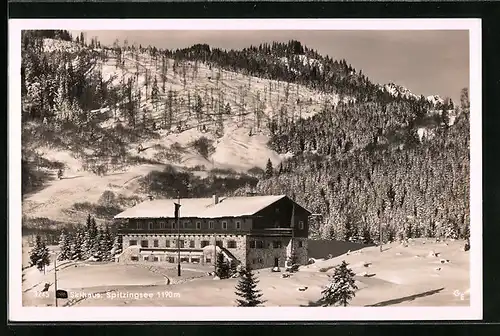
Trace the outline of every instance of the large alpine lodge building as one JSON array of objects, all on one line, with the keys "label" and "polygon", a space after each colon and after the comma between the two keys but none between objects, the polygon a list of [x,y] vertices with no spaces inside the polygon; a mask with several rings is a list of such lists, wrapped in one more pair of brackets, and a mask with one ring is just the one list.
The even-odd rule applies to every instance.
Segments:
[{"label": "large alpine lodge building", "polygon": [[[310,212],[285,195],[271,196],[219,197],[215,195],[210,198],[158,199],[143,202],[113,217],[120,227],[119,232],[122,236],[123,251],[118,261],[125,263],[143,262],[194,263],[214,265],[216,253],[222,252],[227,259],[236,259],[237,263],[249,264],[255,269],[279,266],[284,266],[287,259],[293,255],[297,264],[306,264],[308,260],[307,252],[308,220]],[[180,206],[177,220],[174,214],[177,202]]]}]

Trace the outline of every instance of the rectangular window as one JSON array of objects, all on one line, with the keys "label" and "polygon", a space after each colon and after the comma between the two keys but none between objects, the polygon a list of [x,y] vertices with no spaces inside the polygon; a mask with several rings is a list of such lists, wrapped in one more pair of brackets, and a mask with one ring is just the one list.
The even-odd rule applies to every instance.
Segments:
[{"label": "rectangular window", "polygon": [[137,221],[136,224],[136,228],[139,229],[137,230],[142,229],[142,227],[141,222]]},{"label": "rectangular window", "polygon": [[153,242],[153,246],[155,247],[159,247],[159,241],[158,240],[154,240]]},{"label": "rectangular window", "polygon": [[214,229],[214,221],[209,221],[209,229]]},{"label": "rectangular window", "polygon": [[211,244],[209,243],[211,242],[204,240],[202,241],[201,242],[201,248],[203,248]]},{"label": "rectangular window", "polygon": [[179,248],[184,248],[184,240],[179,240]]},{"label": "rectangular window", "polygon": [[144,256],[143,260],[145,261],[149,261],[149,256]]},{"label": "rectangular window", "polygon": [[211,258],[205,258],[205,262],[207,263],[211,263]]},{"label": "rectangular window", "polygon": [[259,240],[257,241],[256,242],[256,248],[260,249],[264,248],[264,242],[260,240]]},{"label": "rectangular window", "polygon": [[241,222],[240,221],[236,221],[235,224],[236,230],[240,230],[241,228]]},{"label": "rectangular window", "polygon": [[141,243],[141,247],[146,248],[148,248],[148,240],[142,240]]},{"label": "rectangular window", "polygon": [[282,242],[277,240],[275,241],[273,241],[273,248],[281,248],[282,246]]},{"label": "rectangular window", "polygon": [[299,241],[298,245],[299,247],[303,247],[303,241]]},{"label": "rectangular window", "polygon": [[180,259],[181,263],[189,263],[189,257],[181,257]]},{"label": "rectangular window", "polygon": [[139,258],[136,256],[131,256],[131,261],[139,261]]},{"label": "rectangular window", "polygon": [[304,222],[303,221],[299,221],[299,229],[302,230],[304,229]]},{"label": "rectangular window", "polygon": [[175,258],[173,257],[168,257],[168,262],[170,263],[174,263],[175,262]]},{"label": "rectangular window", "polygon": [[159,260],[160,259],[156,256],[154,256],[153,259],[153,261],[158,262]]},{"label": "rectangular window", "polygon": [[201,229],[201,223],[202,222],[198,221],[196,223],[196,229],[199,230]]},{"label": "rectangular window", "polygon": [[153,222],[148,222],[148,228],[149,230],[153,230]]},{"label": "rectangular window", "polygon": [[190,246],[190,248],[194,248],[195,246],[195,241],[193,240],[191,240],[189,244]]},{"label": "rectangular window", "polygon": [[237,248],[237,242],[233,240],[228,241],[228,245],[227,243],[228,248]]},{"label": "rectangular window", "polygon": [[137,240],[130,240],[129,242],[129,246],[133,246],[137,245]]},{"label": "rectangular window", "polygon": [[166,247],[169,248],[170,246],[170,241],[168,240],[166,240]]},{"label": "rectangular window", "polygon": [[222,248],[223,246],[223,241],[219,241],[221,240],[217,241],[216,240],[216,244],[217,246]]},{"label": "rectangular window", "polygon": [[223,230],[227,230],[227,222],[226,221],[222,221],[222,228]]},{"label": "rectangular window", "polygon": [[250,249],[251,248],[256,248],[256,241],[253,241],[253,240],[249,242]]}]

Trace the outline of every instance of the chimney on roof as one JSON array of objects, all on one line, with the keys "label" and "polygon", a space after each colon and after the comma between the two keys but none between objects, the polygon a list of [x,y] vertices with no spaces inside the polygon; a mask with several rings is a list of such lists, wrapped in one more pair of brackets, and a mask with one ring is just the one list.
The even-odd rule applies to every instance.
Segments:
[{"label": "chimney on roof", "polygon": [[219,198],[217,194],[213,194],[213,205],[215,205],[219,203]]}]

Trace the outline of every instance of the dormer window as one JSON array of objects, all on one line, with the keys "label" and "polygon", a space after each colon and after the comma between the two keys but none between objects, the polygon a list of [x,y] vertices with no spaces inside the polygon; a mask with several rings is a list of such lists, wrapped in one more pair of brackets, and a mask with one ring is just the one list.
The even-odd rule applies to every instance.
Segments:
[{"label": "dormer window", "polygon": [[201,229],[201,223],[202,222],[198,221],[196,223],[196,229],[199,230]]},{"label": "dormer window", "polygon": [[153,222],[148,222],[148,228],[149,230],[153,230]]},{"label": "dormer window", "polygon": [[236,221],[235,224],[236,230],[240,230],[241,228],[241,222],[240,221]]},{"label": "dormer window", "polygon": [[209,221],[209,229],[214,229],[214,221]]},{"label": "dormer window", "polygon": [[222,221],[222,228],[223,230],[227,230],[227,222],[226,221]]},{"label": "dormer window", "polygon": [[302,230],[304,229],[304,222],[303,221],[299,221],[299,229]]}]

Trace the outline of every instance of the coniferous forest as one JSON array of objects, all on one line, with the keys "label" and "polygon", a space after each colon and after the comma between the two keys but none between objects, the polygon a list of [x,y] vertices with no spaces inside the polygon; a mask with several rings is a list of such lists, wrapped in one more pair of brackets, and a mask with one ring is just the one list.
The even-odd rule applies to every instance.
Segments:
[{"label": "coniferous forest", "polygon": [[[197,186],[190,189],[191,197],[207,196],[218,186],[223,186],[226,194],[243,195],[248,191],[248,183],[254,192],[262,194],[287,194],[319,216],[312,218],[311,238],[360,240],[366,243],[378,242],[380,233],[384,241],[414,237],[434,237],[467,238],[469,233],[470,146],[469,127],[470,118],[468,88],[463,88],[459,103],[446,99],[436,104],[423,97],[391,93],[369,79],[344,60],[334,60],[304,46],[298,41],[283,43],[273,42],[238,50],[224,50],[200,44],[184,49],[170,50],[116,43],[112,46],[102,46],[97,39],[86,40],[84,35],[73,37],[66,31],[24,31],[22,35],[22,99],[23,137],[33,143],[70,148],[97,174],[105,174],[110,165],[140,162],[124,153],[128,143],[143,138],[154,137],[156,128],[171,128],[181,99],[165,85],[163,78],[146,73],[146,95],[157,104],[162,91],[165,95],[160,120],[155,120],[147,113],[140,114],[142,94],[133,78],[116,84],[113,78],[104,80],[100,63],[110,57],[115,57],[119,68],[125,51],[148,54],[164,72],[172,71],[187,80],[183,68],[185,62],[202,63],[210,67],[278,81],[287,85],[302,85],[321,93],[337,93],[340,97],[338,104],[325,100],[319,112],[310,117],[290,117],[291,111],[284,105],[262,123],[270,135],[269,147],[280,154],[291,153],[280,165],[273,166],[271,162],[252,178],[245,174],[239,182],[229,176],[229,186],[216,179],[202,181],[195,175],[170,169],[149,175],[140,182],[164,197],[175,197],[174,191],[162,186],[161,179],[175,180],[182,177],[182,185]],[[43,160],[36,154],[35,145],[23,147],[23,193],[33,192],[41,187],[39,167],[58,165]],[[201,93],[183,100],[194,118],[207,111],[210,99]],[[117,121],[110,130],[99,127],[101,115],[94,110],[109,106]],[[66,41],[71,46],[62,50],[44,50],[44,42],[46,38]],[[213,110],[221,111],[218,116],[232,113],[229,104],[220,96],[220,103],[210,105]],[[206,142],[194,143],[206,157],[210,149]],[[91,155],[74,144],[90,144],[96,149]],[[224,124],[215,118],[214,123],[220,133]],[[295,100],[291,89],[283,99]],[[110,242],[103,250],[109,251],[112,246]],[[202,186],[202,182],[213,183],[207,187]]]}]

